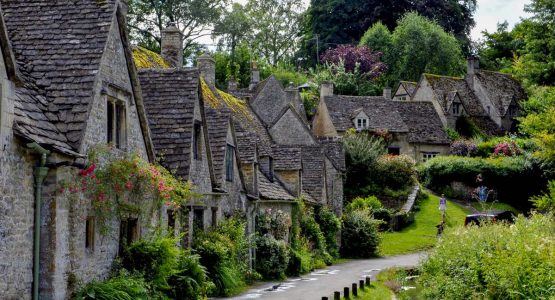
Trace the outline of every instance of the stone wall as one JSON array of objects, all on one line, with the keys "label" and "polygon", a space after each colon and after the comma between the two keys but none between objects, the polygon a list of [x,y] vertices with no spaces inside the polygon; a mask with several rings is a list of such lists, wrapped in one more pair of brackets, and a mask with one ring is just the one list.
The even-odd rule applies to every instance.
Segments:
[{"label": "stone wall", "polygon": [[276,170],[275,175],[284,185],[287,191],[295,197],[299,197],[300,193],[301,185],[301,177],[300,170]]},{"label": "stone wall", "polygon": [[330,160],[327,158],[325,159],[326,175],[326,180],[327,204],[330,209],[338,216],[342,216],[343,202],[343,183],[344,179],[342,173],[336,169]]}]

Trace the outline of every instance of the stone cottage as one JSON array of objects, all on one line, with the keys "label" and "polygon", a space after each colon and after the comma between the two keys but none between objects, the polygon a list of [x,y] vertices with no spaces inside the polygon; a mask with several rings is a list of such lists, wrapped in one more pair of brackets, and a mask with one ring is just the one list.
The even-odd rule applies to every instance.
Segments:
[{"label": "stone cottage", "polygon": [[0,42],[2,57],[0,68],[2,83],[0,114],[1,132],[0,176],[0,289],[0,299],[37,299],[40,292],[40,299],[67,299],[71,291],[70,282],[76,279],[86,281],[104,278],[108,273],[122,241],[130,241],[139,237],[151,221],[137,218],[114,223],[111,235],[101,238],[95,224],[95,218],[87,202],[72,201],[58,191],[62,182],[73,179],[84,165],[84,159],[89,149],[97,144],[112,143],[116,153],[136,153],[145,160],[153,161],[155,154],[149,131],[142,97],[128,42],[125,16],[127,8],[125,2],[84,0],[73,1],[70,5],[62,1],[2,1],[0,17]]},{"label": "stone cottage", "polygon": [[516,130],[516,119],[519,114],[519,104],[528,97],[520,83],[510,75],[496,72],[481,70],[479,66],[479,58],[472,57],[467,60],[467,74],[463,77],[452,77],[429,74],[423,74],[413,91],[407,94],[406,84],[401,83],[393,98],[399,98],[406,97],[406,101],[426,101],[432,103],[444,126],[456,129],[459,121],[469,120],[475,123],[484,133],[492,135],[502,134]]},{"label": "stone cottage", "polygon": [[[333,95],[333,84],[329,82],[324,82],[321,88],[321,97],[317,111],[313,121],[312,132],[321,139],[339,138],[349,130],[366,131],[385,136],[388,141],[388,153],[396,155],[403,154],[410,156],[416,161],[423,161],[438,155],[443,155],[448,153],[450,141],[439,117],[430,103],[418,101],[410,103],[388,99],[382,96],[351,96]],[[335,159],[337,165],[341,168],[343,163],[339,160]]]}]

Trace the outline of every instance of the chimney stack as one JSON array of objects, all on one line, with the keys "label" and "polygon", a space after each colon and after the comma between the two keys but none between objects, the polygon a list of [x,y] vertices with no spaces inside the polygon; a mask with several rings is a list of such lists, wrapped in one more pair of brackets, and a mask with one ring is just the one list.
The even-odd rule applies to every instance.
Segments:
[{"label": "chimney stack", "polygon": [[465,79],[468,85],[473,89],[474,89],[474,75],[478,73],[480,69],[479,62],[479,58],[476,56],[470,56],[467,60],[467,74],[465,75]]},{"label": "chimney stack", "polygon": [[249,90],[254,90],[260,81],[260,73],[257,67],[257,66],[256,62],[252,62],[251,69],[251,81],[249,86]]},{"label": "chimney stack", "polygon": [[392,98],[392,89],[389,87],[385,87],[383,90],[383,97],[388,100],[391,100]]},{"label": "chimney stack", "polygon": [[480,69],[479,62],[479,58],[476,56],[470,56],[467,60],[467,74],[476,74]]},{"label": "chimney stack", "polygon": [[199,70],[201,75],[207,83],[214,85],[215,85],[215,61],[208,53],[204,53],[204,54],[197,58],[197,66]]},{"label": "chimney stack", "polygon": [[323,81],[320,86],[320,99],[322,99],[322,100],[326,97],[335,95],[334,94],[334,83],[330,81]]},{"label": "chimney stack", "polygon": [[231,78],[230,80],[229,78],[228,85],[228,90],[230,91],[234,91],[238,89],[238,84],[236,80],[234,79],[236,78]]},{"label": "chimney stack", "polygon": [[183,35],[176,26],[172,23],[170,23],[167,28],[163,29],[161,33],[161,53],[162,57],[168,61],[173,67],[180,68],[183,66],[183,43],[182,39]]}]

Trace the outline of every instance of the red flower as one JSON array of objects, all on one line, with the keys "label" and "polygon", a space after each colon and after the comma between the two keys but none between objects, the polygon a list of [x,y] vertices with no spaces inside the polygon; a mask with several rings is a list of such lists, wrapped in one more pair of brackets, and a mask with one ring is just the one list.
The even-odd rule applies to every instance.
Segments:
[{"label": "red flower", "polygon": [[133,185],[131,181],[127,181],[126,185],[125,185],[127,190],[131,191],[133,189]]}]

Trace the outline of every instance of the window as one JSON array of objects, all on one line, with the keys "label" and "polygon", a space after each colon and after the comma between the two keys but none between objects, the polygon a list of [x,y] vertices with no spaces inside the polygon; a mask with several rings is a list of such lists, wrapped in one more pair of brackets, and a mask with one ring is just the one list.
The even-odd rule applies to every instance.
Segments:
[{"label": "window", "polygon": [[193,230],[198,229],[203,230],[204,228],[204,209],[202,208],[195,208],[193,211]]},{"label": "window", "polygon": [[509,108],[509,116],[516,116],[517,114],[517,106],[515,105],[510,105]]},{"label": "window", "polygon": [[391,155],[400,155],[400,147],[389,147],[388,150],[388,154]]},{"label": "window", "polygon": [[168,223],[167,225],[168,231],[173,237],[175,233],[176,219],[176,212],[173,210],[167,210]]},{"label": "window", "polygon": [[491,115],[491,107],[489,106],[487,106],[487,114],[490,115]]},{"label": "window", "polygon": [[274,180],[274,173],[273,158],[271,157],[269,157],[269,168],[268,172],[270,181],[273,182]]},{"label": "window", "polygon": [[120,225],[120,233],[119,248],[121,254],[125,248],[135,241],[139,239],[139,233],[138,218],[128,218],[130,219],[121,220]]},{"label": "window", "polygon": [[201,159],[202,148],[201,139],[201,124],[197,121],[196,120],[194,126],[193,147],[193,153],[194,159],[199,160]]},{"label": "window", "polygon": [[119,101],[114,98],[109,97],[107,101],[107,142],[113,145],[119,149],[125,149],[127,136],[126,131],[126,121],[125,104]]},{"label": "window", "polygon": [[228,144],[226,147],[225,162],[226,181],[232,182],[233,181],[234,171],[234,165],[233,161],[234,155],[234,148],[233,146]]},{"label": "window", "polygon": [[453,115],[460,115],[461,113],[461,105],[462,107],[461,103],[455,102],[454,102],[452,106],[452,111]]},{"label": "window", "polygon": [[357,128],[358,129],[365,129],[369,126],[367,124],[367,119],[363,118],[357,118],[357,124],[356,122]]},{"label": "window", "polygon": [[217,219],[218,207],[212,207],[212,227],[218,226],[217,225]]},{"label": "window", "polygon": [[423,161],[426,161],[431,159],[439,155],[439,153],[437,152],[424,152],[422,153],[423,159]]},{"label": "window", "polygon": [[86,226],[85,245],[86,249],[93,251],[94,251],[95,241],[95,218],[94,216],[90,216],[86,218]]},{"label": "window", "polygon": [[401,97],[400,98],[401,101],[406,101],[406,96],[403,96]]}]

